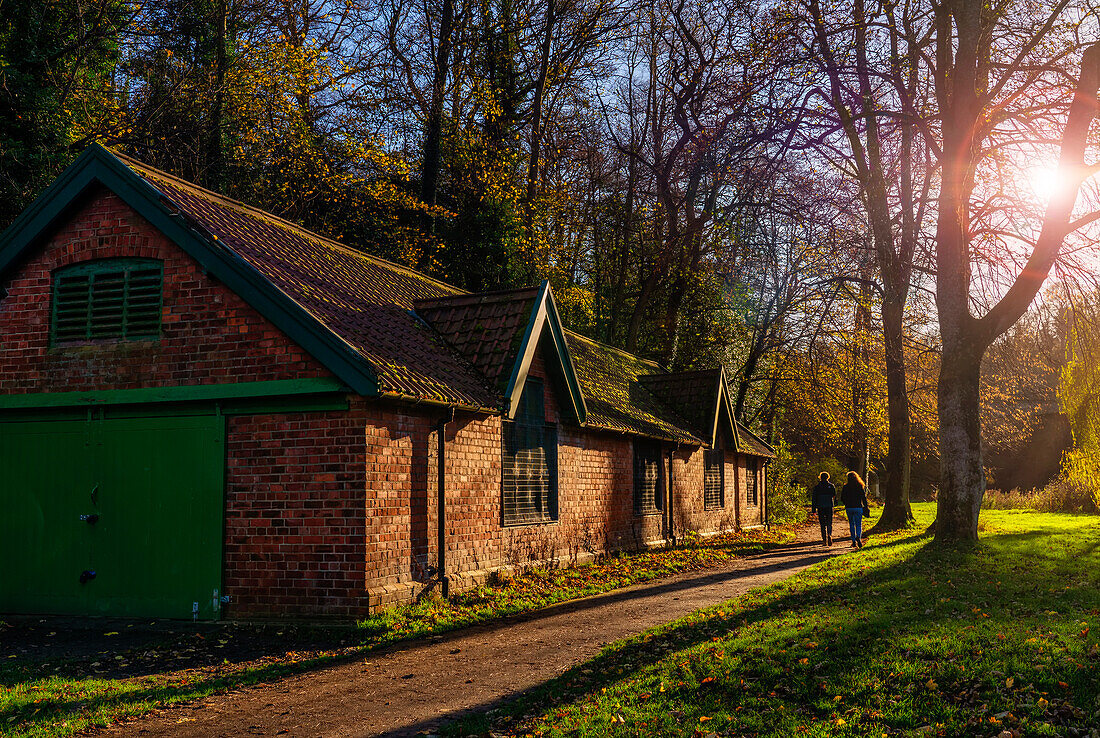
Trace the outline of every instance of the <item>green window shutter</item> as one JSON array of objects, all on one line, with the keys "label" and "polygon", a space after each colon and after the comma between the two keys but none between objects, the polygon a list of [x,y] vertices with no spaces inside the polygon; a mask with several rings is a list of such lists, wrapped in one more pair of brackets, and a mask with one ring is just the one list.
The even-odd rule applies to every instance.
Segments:
[{"label": "green window shutter", "polygon": [[747,462],[746,487],[747,494],[746,495],[748,504],[754,506],[758,506],[758,460],[754,457],[750,457]]},{"label": "green window shutter", "polygon": [[724,450],[720,449],[709,449],[704,451],[704,509],[715,509],[724,507]]},{"label": "green window shutter", "polygon": [[163,263],[152,259],[103,259],[71,265],[55,271],[53,277],[51,345],[66,345],[110,341],[159,340],[160,336],[163,295]]},{"label": "green window shutter", "polygon": [[515,421],[502,421],[502,515],[504,526],[552,522],[558,519],[557,458],[557,426],[545,421],[544,388],[542,381],[531,378],[525,385]]},{"label": "green window shutter", "polygon": [[663,501],[661,491],[661,446],[656,443],[635,438],[634,445],[634,491],[633,504],[635,516],[655,513],[661,510]]}]

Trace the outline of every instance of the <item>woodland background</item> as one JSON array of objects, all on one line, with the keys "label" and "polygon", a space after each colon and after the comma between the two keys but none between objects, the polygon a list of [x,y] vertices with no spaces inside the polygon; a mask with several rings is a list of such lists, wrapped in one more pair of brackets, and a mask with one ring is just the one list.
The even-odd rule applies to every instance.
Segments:
[{"label": "woodland background", "polygon": [[[738,417],[781,448],[779,486],[810,482],[819,469],[883,470],[887,449],[887,362],[882,319],[885,299],[898,290],[896,274],[885,273],[872,236],[875,178],[868,176],[860,141],[876,146],[889,222],[898,234],[904,288],[901,326],[913,496],[929,495],[939,480],[935,394],[941,347],[931,286],[936,267],[930,227],[937,184],[934,156],[906,127],[919,118],[858,113],[900,105],[888,82],[920,99],[933,94],[904,55],[925,53],[919,34],[886,33],[868,42],[866,29],[903,28],[923,11],[914,3],[771,4],[749,0],[212,0],[0,0],[0,228],[9,224],[86,145],[97,140],[171,173],[469,290],[499,289],[550,280],[568,327],[682,370],[724,364],[734,384]],[[1056,280],[1026,316],[993,344],[982,362],[982,411],[988,482],[1003,490],[1053,485],[1069,507],[1091,507],[1100,437],[1089,425],[1097,375],[1092,366],[1093,270],[1079,248],[1057,265]],[[1082,14],[1067,18],[1062,2],[1041,42],[1055,72],[1080,58]],[[983,261],[977,283],[997,293],[997,273],[1019,263],[1003,255]],[[1019,179],[1002,189],[1021,213],[1028,209]],[[1063,472],[1058,461],[1070,439],[1068,417],[1079,440]],[[1041,139],[1046,112],[1034,107],[1032,132]]]}]

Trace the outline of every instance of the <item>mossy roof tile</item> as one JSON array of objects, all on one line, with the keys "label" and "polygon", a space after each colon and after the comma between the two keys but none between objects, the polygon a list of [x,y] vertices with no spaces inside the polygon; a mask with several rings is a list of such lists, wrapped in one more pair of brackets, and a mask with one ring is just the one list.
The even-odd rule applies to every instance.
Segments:
[{"label": "mossy roof tile", "polygon": [[[377,372],[380,394],[418,401],[428,400],[494,412],[502,407],[504,392],[540,288],[471,294],[401,266],[349,248],[275,216],[198,187],[124,156],[117,157],[132,171],[154,187],[193,230],[241,259],[350,347]],[[645,384],[662,385],[663,370],[657,364],[568,331],[564,336],[588,410],[586,426],[694,445],[705,444],[694,409],[705,405],[714,394],[709,388],[701,398],[690,397],[696,384],[675,388],[691,418],[687,418],[654,395]],[[757,440],[762,455],[771,455],[765,444]],[[705,375],[699,378],[698,387],[705,390]]]},{"label": "mossy roof tile", "polygon": [[525,330],[534,310],[539,293],[539,288],[526,288],[515,290],[450,296],[416,301],[415,311],[426,320],[498,390],[504,393],[514,364],[517,360]]},{"label": "mossy roof tile", "polygon": [[349,248],[272,215],[221,196],[122,156],[123,162],[159,190],[192,223],[244,259],[273,284],[355,349],[378,373],[381,394],[417,400],[428,400],[475,408],[497,408],[500,397],[474,369],[411,311],[416,300],[460,294],[458,290],[414,271]]}]

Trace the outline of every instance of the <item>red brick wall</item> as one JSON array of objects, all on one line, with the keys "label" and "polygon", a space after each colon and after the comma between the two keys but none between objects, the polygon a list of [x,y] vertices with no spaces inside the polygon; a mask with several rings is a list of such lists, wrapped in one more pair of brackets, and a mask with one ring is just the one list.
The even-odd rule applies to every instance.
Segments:
[{"label": "red brick wall", "polygon": [[[447,570],[454,590],[479,582],[489,570],[507,567],[521,567],[554,559],[568,562],[604,551],[639,547],[663,539],[663,514],[635,516],[633,510],[633,442],[630,437],[610,432],[578,428],[562,416],[541,356],[534,361],[529,375],[544,380],[547,421],[558,423],[558,521],[544,524],[513,526],[501,525],[501,418],[460,415],[447,424],[445,454]],[[398,444],[400,461],[387,461],[389,475],[400,471],[408,461],[419,463],[418,445],[426,445],[427,479],[422,492],[420,478],[413,476],[409,484],[391,485],[378,492],[385,500],[377,503],[380,513],[368,516],[379,540],[378,565],[367,568],[379,574],[369,584],[372,608],[410,599],[438,582],[426,570],[437,563],[437,418]],[[703,449],[668,445],[665,449],[665,463],[672,459],[674,512],[672,517],[677,535],[730,529],[737,526],[737,467],[745,459],[728,452],[725,505],[712,511],[703,509]],[[400,537],[407,517],[412,523],[411,545]],[[749,524],[758,520],[758,508],[753,508]],[[426,429],[426,442],[418,439]]]},{"label": "red brick wall", "polygon": [[[204,274],[199,265],[113,194],[101,189],[87,200],[33,258],[7,280],[8,295],[0,304],[0,394],[140,388],[164,385],[207,384],[330,376],[329,372],[295,345],[233,293]],[[164,263],[164,305],[161,342],[127,342],[49,349],[51,270],[81,261],[114,257],[139,257],[161,259]]]},{"label": "red brick wall", "polygon": [[[302,412],[228,417],[224,593],[232,598],[226,612],[230,617],[293,616],[359,616],[379,606],[411,599],[436,581],[430,574],[437,561],[437,423],[446,418],[446,562],[456,588],[476,582],[486,571],[556,558],[574,560],[600,551],[641,546],[663,538],[663,516],[633,514],[633,441],[626,435],[578,428],[561,416],[552,381],[546,380],[547,420],[559,423],[559,520],[543,525],[504,527],[501,523],[501,418],[481,416],[353,398],[348,412]],[[111,193],[103,191],[90,198],[6,284],[9,294],[0,304],[0,394],[117,389],[329,376],[328,372],[234,294],[203,273],[199,266]],[[108,257],[148,257],[164,261],[165,288],[162,341],[49,349],[50,270],[80,261]],[[703,510],[703,450],[669,445],[664,457],[671,460],[676,534],[734,526],[740,500],[741,526],[760,522],[760,509],[744,506],[744,482],[728,469],[725,508],[713,511]],[[534,363],[530,375],[547,379],[541,355]],[[743,469],[743,458],[729,453],[728,466]]]},{"label": "red brick wall", "polygon": [[[0,394],[102,390],[323,377],[332,375],[226,287],[204,274],[199,265],[114,195],[102,189],[88,197],[64,225],[4,282],[9,295],[0,302]],[[304,413],[228,417],[223,592],[232,598],[226,612],[231,616],[287,614],[314,615],[348,615],[365,613],[365,433],[368,416],[361,408],[351,413]],[[127,342],[49,349],[51,270],[77,262],[114,257],[157,258],[164,262],[163,332],[160,342]]]},{"label": "red brick wall", "polygon": [[748,457],[738,454],[738,487],[740,491],[740,506],[739,511],[741,527],[750,527],[764,524],[765,492],[765,472],[763,459],[757,459],[757,487],[756,504],[751,504],[747,493],[748,465]]},{"label": "red brick wall", "polygon": [[239,416],[228,418],[224,565],[224,592],[232,598],[225,612],[231,617],[266,616],[363,616],[368,610],[364,578],[366,555],[366,448],[364,430],[372,415],[359,405],[348,412],[318,412]]}]

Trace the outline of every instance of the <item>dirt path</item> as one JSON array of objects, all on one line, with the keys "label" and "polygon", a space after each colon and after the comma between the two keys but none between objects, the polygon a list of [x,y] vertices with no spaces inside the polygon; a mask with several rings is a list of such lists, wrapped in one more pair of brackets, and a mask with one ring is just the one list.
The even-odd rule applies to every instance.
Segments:
[{"label": "dirt path", "polygon": [[839,543],[826,550],[805,531],[798,542],[705,571],[697,571],[550,607],[544,610],[369,654],[355,661],[179,707],[161,710],[146,718],[108,730],[107,735],[202,737],[251,735],[316,736],[405,736],[428,730],[469,712],[488,710],[597,654],[603,645],[787,577],[833,555],[851,550]]}]

